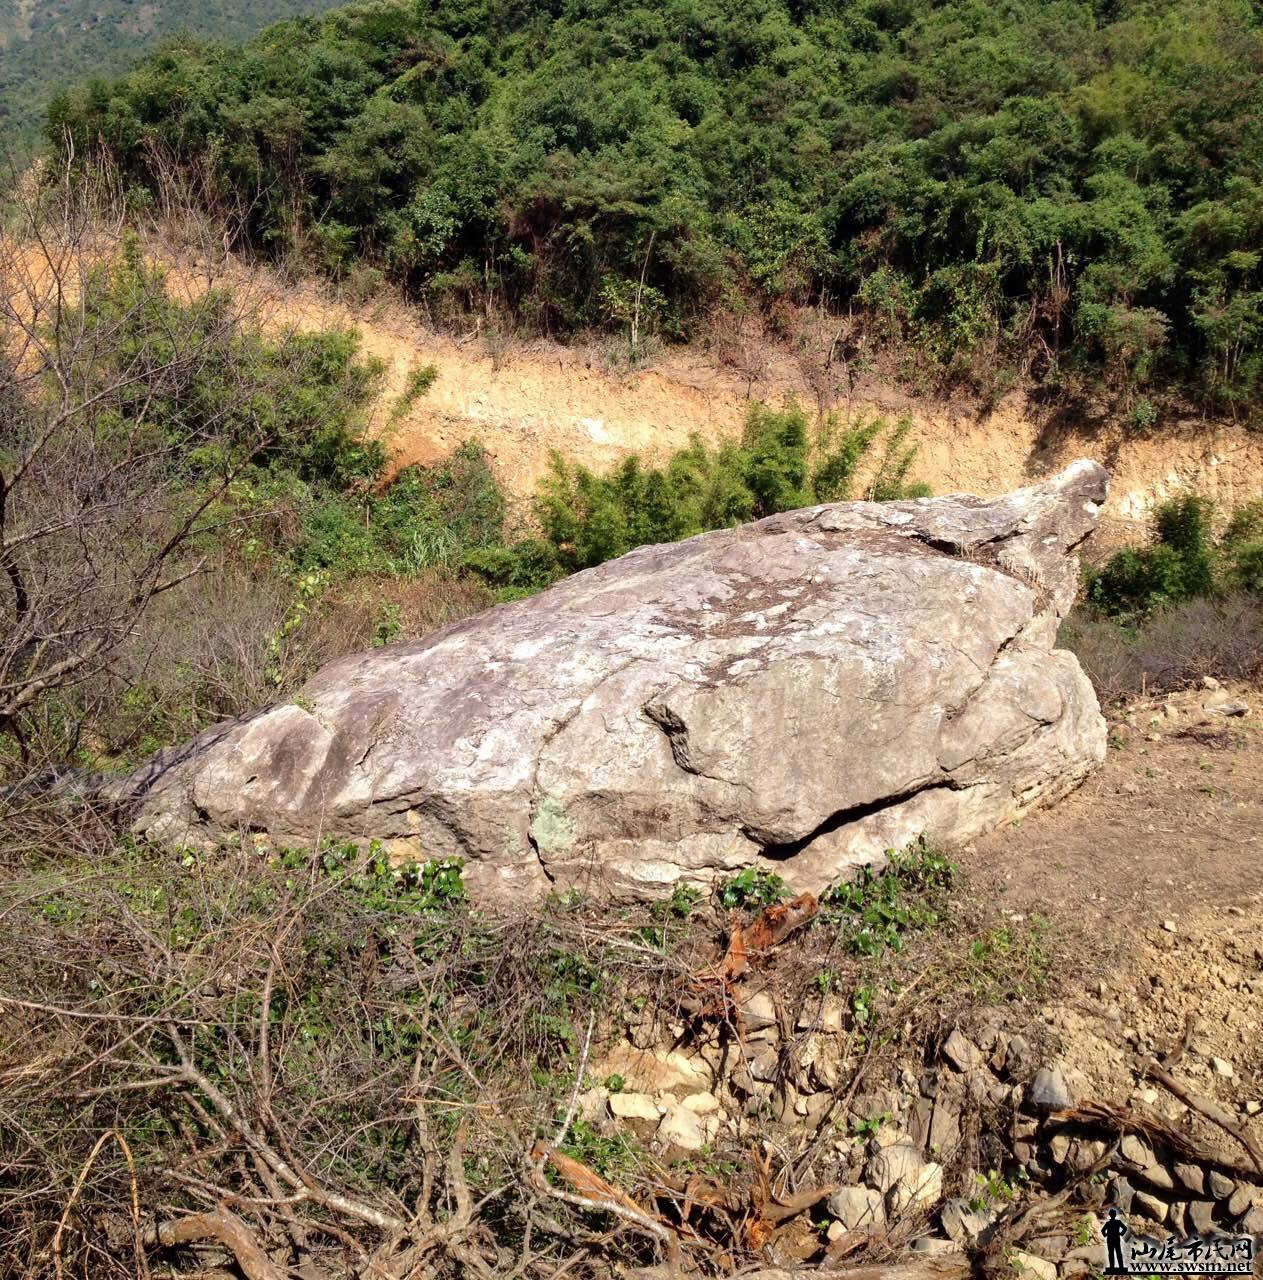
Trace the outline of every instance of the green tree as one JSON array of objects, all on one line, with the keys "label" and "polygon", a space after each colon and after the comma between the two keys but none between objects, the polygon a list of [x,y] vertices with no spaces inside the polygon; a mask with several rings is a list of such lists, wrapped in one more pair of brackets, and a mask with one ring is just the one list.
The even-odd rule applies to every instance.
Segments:
[{"label": "green tree", "polygon": [[540,8],[379,0],[272,27],[242,48],[173,41],[117,81],[81,83],[51,107],[48,140],[85,161],[104,147],[142,204],[174,171],[215,210],[240,209],[241,240],[257,252],[300,255],[341,278],[366,263],[447,318],[509,311],[523,328],[563,336],[603,325],[631,335],[693,336],[721,306],[754,307],[781,325],[801,303],[849,310],[876,343],[901,347],[918,379],[963,379],[989,390],[1018,374],[1108,394],[1124,412],[1143,400],[1194,398],[1213,410],[1244,414],[1263,396],[1263,199],[1263,12],[1250,0],[1003,0],[863,0],[842,7],[785,0],[562,1]]}]

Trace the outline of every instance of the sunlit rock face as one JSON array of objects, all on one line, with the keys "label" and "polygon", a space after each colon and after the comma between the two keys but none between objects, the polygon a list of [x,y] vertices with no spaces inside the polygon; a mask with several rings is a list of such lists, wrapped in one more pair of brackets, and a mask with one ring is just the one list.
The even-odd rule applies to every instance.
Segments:
[{"label": "sunlit rock face", "polygon": [[656,896],[681,879],[702,883],[755,863],[771,866],[796,889],[819,888],[926,831],[947,842],[966,839],[1072,790],[1105,754],[1105,728],[1093,691],[1073,655],[1054,648],[1057,625],[1074,599],[1077,581],[1076,546],[1094,529],[1108,483],[1102,467],[1081,461],[1050,481],[991,500],[961,495],[886,504],[839,503],[798,510],[743,527],[642,549],[574,577],[531,599],[499,607],[421,639],[337,661],[316,674],[297,700],[212,729],[185,747],[159,755],[128,780],[137,830],[170,842],[202,842],[245,831],[293,844],[327,836],[382,841],[400,859],[464,856],[471,890],[491,902],[566,886]]}]

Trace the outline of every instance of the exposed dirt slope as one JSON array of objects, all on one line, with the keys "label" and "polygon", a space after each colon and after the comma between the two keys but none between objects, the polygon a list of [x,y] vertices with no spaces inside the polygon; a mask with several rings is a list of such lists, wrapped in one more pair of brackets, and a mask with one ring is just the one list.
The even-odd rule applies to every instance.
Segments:
[{"label": "exposed dirt slope", "polygon": [[[1114,482],[1097,547],[1132,537],[1154,502],[1192,488],[1229,507],[1263,495],[1263,433],[1243,424],[1194,420],[1167,423],[1152,435],[1131,434],[1116,424],[1055,419],[1015,392],[987,411],[959,402],[914,397],[871,377],[856,378],[849,400],[841,395],[837,366],[825,370],[830,343],[799,352],[733,333],[732,345],[742,358],[726,361],[702,346],[663,348],[647,366],[631,372],[616,366],[611,346],[563,346],[543,340],[517,342],[483,332],[453,339],[426,326],[419,312],[386,297],[352,307],[315,281],[288,282],[266,268],[220,259],[213,267],[155,248],[176,288],[198,294],[213,280],[232,285],[243,295],[242,308],[256,308],[266,324],[278,328],[355,327],[365,354],[382,361],[386,379],[376,417],[398,466],[434,460],[471,437],[488,448],[505,488],[521,500],[530,498],[553,450],[596,469],[608,468],[633,451],[657,460],[686,445],[694,434],[710,442],[737,437],[752,397],[776,403],[790,395],[811,406],[826,403],[847,420],[863,414],[910,418],[918,455],[914,473],[937,493],[968,491],[992,495],[1047,476],[1079,457],[1091,457],[1109,468]],[[47,293],[46,267],[29,247],[15,255],[18,275],[6,285],[18,310],[30,309],[27,294]],[[401,418],[390,413],[413,368],[437,365],[439,379]]]},{"label": "exposed dirt slope", "polygon": [[[395,457],[400,465],[433,459],[473,435],[488,448],[507,487],[520,497],[531,494],[552,449],[597,468],[611,465],[633,450],[660,457],[684,445],[693,433],[711,441],[737,436],[751,396],[776,401],[789,394],[816,404],[805,361],[782,349],[764,349],[758,361],[762,376],[752,382],[699,347],[665,349],[645,368],[631,373],[611,370],[606,351],[544,342],[506,343],[475,335],[457,341],[424,327],[417,313],[390,301],[353,308],[309,284],[289,285],[256,270],[251,281],[266,297],[274,322],[302,327],[356,326],[366,351],[386,365],[386,401],[398,395],[411,368],[434,362],[440,375],[432,390],[390,429]],[[1051,422],[1017,393],[982,414],[956,404],[915,399],[880,383],[861,383],[841,412],[912,416],[918,449],[917,474],[937,491],[999,492],[1048,474],[1078,456],[1090,456],[1110,467],[1115,483],[1106,516],[1122,521],[1141,520],[1155,500],[1192,486],[1229,506],[1263,494],[1263,435],[1233,424],[1190,421],[1169,425],[1153,437],[1135,436],[1113,426]]]}]

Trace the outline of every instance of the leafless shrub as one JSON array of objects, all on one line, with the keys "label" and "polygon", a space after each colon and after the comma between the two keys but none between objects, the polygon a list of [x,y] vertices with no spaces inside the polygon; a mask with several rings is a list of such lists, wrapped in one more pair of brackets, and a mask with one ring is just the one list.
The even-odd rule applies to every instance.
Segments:
[{"label": "leafless shrub", "polygon": [[485,310],[485,316],[479,320],[478,334],[483,351],[491,361],[493,372],[499,372],[503,369],[515,347],[518,339],[515,317],[508,309],[496,306],[489,295]]},{"label": "leafless shrub", "polygon": [[[111,271],[140,252],[125,239],[122,201],[110,172],[72,174],[69,164],[56,182],[22,184],[0,247],[0,631],[0,732],[15,738],[28,765],[34,764],[29,729],[41,703],[106,676],[152,606],[207,568],[206,540],[241,518],[222,499],[272,435],[268,384],[259,364],[233,358],[238,337],[254,321],[255,303],[247,292],[207,291],[182,306],[168,306],[162,273],[134,269],[103,301],[99,286]],[[214,370],[214,396],[206,395],[207,370]],[[181,483],[195,462],[198,484]],[[285,377],[301,379],[302,369],[290,367]]]},{"label": "leafless shrub", "polygon": [[295,592],[289,577],[266,564],[249,564],[220,551],[205,561],[204,570],[155,602],[114,654],[107,670],[48,701],[31,717],[33,740],[86,749],[93,758],[125,762],[192,735],[210,724],[257,709],[293,691],[331,654],[309,627],[287,628],[295,606]]},{"label": "leafless shrub", "polygon": [[[574,1079],[589,1051],[600,1001],[626,984],[656,994],[666,1012],[673,967],[636,935],[639,921],[596,929],[572,906],[529,919],[481,917],[464,908],[442,881],[401,880],[378,862],[339,848],[311,856],[256,850],[249,845],[202,856],[117,851],[103,860],[29,858],[0,903],[0,1083],[0,1271],[13,1276],[138,1275],[207,1241],[250,1276],[357,1276],[553,1274],[559,1262],[594,1242],[588,1200],[545,1178],[537,1141],[558,1142],[573,1119]],[[643,1256],[670,1233],[628,1210],[629,1257]]]},{"label": "leafless shrub", "polygon": [[[213,723],[248,713],[292,694],[326,662],[378,645],[416,638],[480,610],[490,603],[488,590],[475,580],[435,570],[407,579],[361,576],[334,583],[309,603],[295,590],[293,576],[264,556],[246,560],[221,548],[204,566],[204,571],[156,599],[114,654],[107,669],[42,699],[26,716],[27,736],[32,743],[57,745],[57,758],[83,754],[108,765],[132,763],[162,746],[185,740]],[[0,821],[8,817],[9,801],[0,797]]]},{"label": "leafless shrub", "polygon": [[1196,599],[1171,605],[1134,626],[1124,627],[1114,621],[1074,613],[1062,628],[1061,643],[1075,652],[1104,703],[1117,703],[1129,697],[1182,688],[1208,675],[1223,679],[1253,679],[1263,672],[1263,602],[1255,595],[1240,593],[1216,599]]},{"label": "leafless shrub", "polygon": [[706,341],[720,365],[731,369],[746,382],[746,399],[751,398],[755,387],[767,380],[770,370],[771,343],[758,312],[726,310],[715,313],[710,323]]}]

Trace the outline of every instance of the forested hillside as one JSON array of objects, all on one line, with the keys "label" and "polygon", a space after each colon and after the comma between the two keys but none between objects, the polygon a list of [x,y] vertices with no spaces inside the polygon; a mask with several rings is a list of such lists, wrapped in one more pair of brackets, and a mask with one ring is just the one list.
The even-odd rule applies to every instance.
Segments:
[{"label": "forested hillside", "polygon": [[38,139],[49,102],[56,92],[89,75],[119,75],[163,38],[181,30],[223,40],[244,40],[281,18],[328,9],[335,0],[147,0],[0,0],[0,135],[11,149],[22,151]]},{"label": "forested hillside", "polygon": [[250,208],[247,238],[273,254],[293,253],[334,273],[387,274],[442,315],[477,309],[558,335],[595,325],[684,337],[720,308],[763,307],[774,324],[796,304],[815,302],[862,317],[866,354],[882,343],[914,352],[921,370],[994,388],[1022,375],[1054,392],[1102,388],[1143,429],[1167,399],[1184,398],[1214,412],[1247,412],[1263,393],[1263,17],[1251,0],[555,0],[439,0],[434,5],[385,0],[275,26],[242,49],[166,48],[115,84],[90,83],[53,103],[53,130],[70,129],[81,157],[102,142],[139,190],[152,181],[154,149],[211,174],[219,197]]}]

